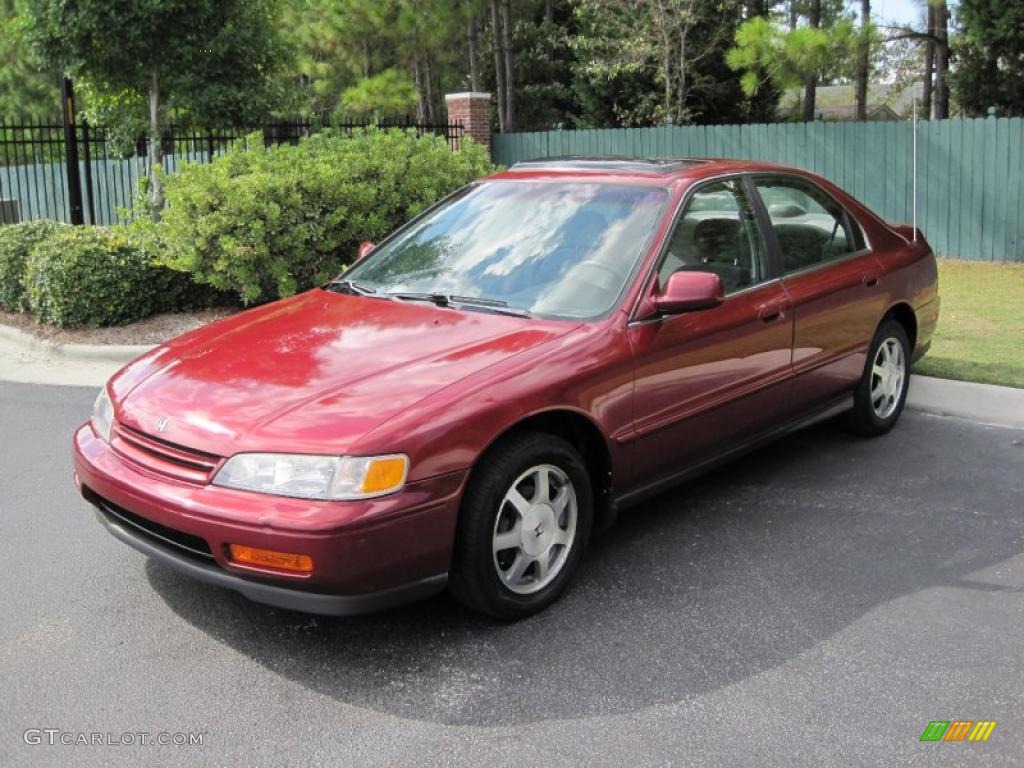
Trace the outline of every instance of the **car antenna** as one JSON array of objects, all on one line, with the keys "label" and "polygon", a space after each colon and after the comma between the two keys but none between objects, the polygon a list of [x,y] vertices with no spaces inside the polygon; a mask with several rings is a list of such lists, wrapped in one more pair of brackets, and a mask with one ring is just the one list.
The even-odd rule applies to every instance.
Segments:
[{"label": "car antenna", "polygon": [[913,99],[912,126],[913,133],[912,148],[913,161],[912,185],[913,228],[912,241],[915,245],[918,240],[918,129],[917,106],[917,99]]}]

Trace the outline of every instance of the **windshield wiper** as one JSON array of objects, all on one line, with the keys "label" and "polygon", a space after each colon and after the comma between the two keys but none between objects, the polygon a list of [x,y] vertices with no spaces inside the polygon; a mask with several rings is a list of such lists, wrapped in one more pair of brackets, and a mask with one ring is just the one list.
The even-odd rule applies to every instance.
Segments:
[{"label": "windshield wiper", "polygon": [[428,301],[442,307],[448,307],[452,306],[451,299],[448,295],[440,293],[418,292],[392,292],[387,294],[395,299],[415,301]]},{"label": "windshield wiper", "polygon": [[473,307],[477,307],[498,313],[522,317],[529,317],[531,313],[527,309],[515,307],[510,307],[506,301],[474,297],[456,296],[450,296],[449,298],[452,303]]},{"label": "windshield wiper", "polygon": [[328,289],[337,286],[344,288],[357,295],[372,296],[377,293],[376,289],[369,286],[363,285],[355,281],[348,279],[336,279],[327,284]]},{"label": "windshield wiper", "polygon": [[457,305],[478,308],[488,311],[520,317],[530,317],[529,310],[509,306],[507,301],[477,297],[471,297],[439,293],[421,292],[394,292],[387,295],[403,300],[429,301],[441,307],[453,308]]}]

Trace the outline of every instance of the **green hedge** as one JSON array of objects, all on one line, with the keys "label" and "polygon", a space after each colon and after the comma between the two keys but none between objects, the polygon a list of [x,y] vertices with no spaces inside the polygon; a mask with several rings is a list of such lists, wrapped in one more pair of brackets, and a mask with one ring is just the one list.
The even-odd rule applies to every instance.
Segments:
[{"label": "green hedge", "polygon": [[69,225],[49,220],[39,220],[15,224],[0,226],[0,309],[15,312],[27,311],[28,304],[24,283],[29,253],[38,243],[59,231],[70,229]]},{"label": "green hedge", "polygon": [[39,243],[30,253],[25,281],[31,310],[38,321],[63,327],[87,325],[93,326],[125,324],[145,317],[154,311],[153,269],[147,256],[140,250],[131,246],[124,229],[99,227],[77,227],[67,231],[59,232]]},{"label": "green hedge", "polygon": [[460,152],[452,152],[443,136],[418,137],[412,131],[368,129],[347,136],[324,133],[303,140],[297,145],[264,149],[261,139],[249,140],[247,150],[239,142],[231,152],[207,165],[191,164],[166,180],[167,209],[158,224],[139,223],[149,239],[159,243],[157,262],[192,275],[194,281],[237,293],[245,304],[272,300],[312,287],[338,273],[354,256],[360,240],[378,240],[446,194],[493,170],[485,148],[464,139]]},{"label": "green hedge", "polygon": [[325,281],[351,261],[361,240],[379,240],[444,195],[493,170],[484,148],[464,138],[461,150],[453,153],[444,138],[397,130],[367,129],[348,136],[325,133],[302,140],[298,145],[266,149],[258,136],[208,165],[188,165],[166,181],[168,207],[159,223],[142,216],[128,227],[72,227],[48,220],[0,227],[0,309],[32,312],[37,321],[64,327],[126,324],[157,312],[274,300]]},{"label": "green hedge", "polygon": [[224,297],[206,287],[196,286],[188,276],[152,264],[152,254],[132,238],[127,227],[69,227],[56,230],[36,245],[29,254],[24,282],[27,291],[28,307],[38,321],[62,327],[120,325],[138,320],[158,312],[198,308],[222,302]]},{"label": "green hedge", "polygon": [[130,225],[126,228],[131,246],[139,251],[140,258],[144,258],[151,266],[153,271],[153,313],[190,311],[219,306],[226,307],[240,305],[237,293],[220,290],[209,285],[196,283],[190,274],[168,268],[159,263],[166,253],[166,244],[159,234],[161,229]]}]

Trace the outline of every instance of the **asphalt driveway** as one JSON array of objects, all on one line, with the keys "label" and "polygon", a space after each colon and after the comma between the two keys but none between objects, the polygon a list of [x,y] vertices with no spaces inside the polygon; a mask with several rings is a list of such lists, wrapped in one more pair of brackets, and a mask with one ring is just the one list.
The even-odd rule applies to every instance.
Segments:
[{"label": "asphalt driveway", "polygon": [[[317,618],[256,606],[229,592],[198,584],[144,558],[103,532],[71,483],[70,432],[89,414],[94,389],[0,384],[0,561],[7,570],[0,584],[0,722],[0,766],[13,765],[631,765],[1021,765],[1024,747],[1024,431],[908,412],[892,435],[872,441],[850,437],[828,423],[796,435],[638,508],[592,547],[578,583],[554,609],[516,625],[499,625],[477,618],[444,597],[382,615],[346,620]],[[56,729],[68,733],[203,733],[202,746],[27,744],[25,729]],[[919,738],[930,720],[998,720],[987,743],[920,743]]]}]

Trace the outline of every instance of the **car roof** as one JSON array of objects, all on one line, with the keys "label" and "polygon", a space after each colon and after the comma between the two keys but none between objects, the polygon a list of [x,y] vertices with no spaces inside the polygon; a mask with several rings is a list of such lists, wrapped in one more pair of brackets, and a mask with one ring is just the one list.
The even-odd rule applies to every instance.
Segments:
[{"label": "car roof", "polygon": [[534,170],[592,171],[634,174],[657,174],[662,175],[676,173],[690,166],[710,162],[706,159],[694,158],[640,158],[588,156],[565,156],[533,159],[514,164],[509,170],[515,172],[528,172]]},{"label": "car roof", "polygon": [[667,186],[679,180],[693,180],[730,172],[783,171],[807,175],[806,171],[770,163],[735,159],[678,157],[636,158],[613,156],[565,156],[533,159],[519,162],[489,178],[499,180],[573,178],[583,177],[597,181],[626,181],[647,185]]}]

